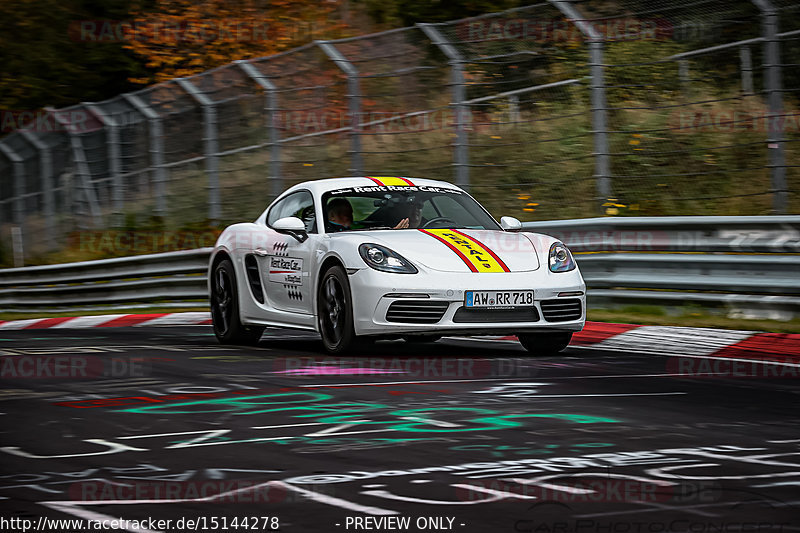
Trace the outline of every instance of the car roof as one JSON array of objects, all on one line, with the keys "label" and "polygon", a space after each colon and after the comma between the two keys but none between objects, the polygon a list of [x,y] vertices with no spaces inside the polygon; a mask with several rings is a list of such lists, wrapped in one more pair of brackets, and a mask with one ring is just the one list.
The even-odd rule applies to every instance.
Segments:
[{"label": "car roof", "polygon": [[458,186],[444,181],[420,178],[410,178],[393,176],[389,177],[385,176],[362,176],[360,177],[352,177],[330,178],[303,182],[295,185],[288,189],[286,193],[290,192],[297,189],[307,189],[316,195],[320,195],[326,192],[339,189],[354,187],[385,186],[396,186],[400,187],[415,186],[425,186],[442,187],[461,190]]}]

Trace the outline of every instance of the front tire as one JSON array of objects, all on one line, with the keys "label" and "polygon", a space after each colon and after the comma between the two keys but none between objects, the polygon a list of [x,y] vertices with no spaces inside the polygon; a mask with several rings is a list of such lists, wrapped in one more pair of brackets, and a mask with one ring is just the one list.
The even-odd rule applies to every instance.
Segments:
[{"label": "front tire", "polygon": [[249,326],[242,324],[240,319],[238,294],[236,286],[236,278],[233,263],[228,259],[224,259],[216,265],[212,273],[210,299],[213,330],[220,344],[245,345],[253,345],[257,344],[265,328],[258,326]]},{"label": "front tire", "polygon": [[350,287],[346,272],[342,267],[337,265],[327,269],[320,279],[317,298],[318,325],[324,347],[327,352],[334,354],[339,354],[356,346],[357,339],[354,328],[353,319],[353,310]]},{"label": "front tire", "polygon": [[520,342],[523,346],[531,355],[538,356],[552,356],[564,350],[570,343],[572,336],[572,332],[561,332],[557,333],[526,333],[517,335]]}]

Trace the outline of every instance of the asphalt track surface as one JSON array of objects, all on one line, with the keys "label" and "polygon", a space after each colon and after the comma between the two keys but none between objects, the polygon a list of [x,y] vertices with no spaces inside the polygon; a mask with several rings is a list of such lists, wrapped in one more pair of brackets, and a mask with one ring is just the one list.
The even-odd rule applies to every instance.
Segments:
[{"label": "asphalt track surface", "polygon": [[0,530],[81,531],[102,523],[130,531],[426,531],[580,533],[746,533],[800,530],[800,419],[797,378],[766,376],[694,375],[676,371],[682,361],[670,356],[571,347],[558,357],[530,358],[517,343],[448,339],[425,345],[383,341],[359,356],[325,357],[316,337],[283,330],[269,330],[257,348],[219,346],[208,327],[0,331],[0,363],[3,369],[0,397]]}]

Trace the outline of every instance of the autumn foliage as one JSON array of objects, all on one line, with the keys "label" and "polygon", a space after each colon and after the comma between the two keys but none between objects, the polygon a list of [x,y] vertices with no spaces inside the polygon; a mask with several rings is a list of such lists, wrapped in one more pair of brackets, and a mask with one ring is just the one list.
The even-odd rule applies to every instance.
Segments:
[{"label": "autumn foliage", "polygon": [[180,0],[157,0],[145,9],[137,9],[130,23],[123,27],[125,47],[143,60],[145,68],[151,73],[149,78],[137,77],[129,79],[133,83],[146,84],[194,74],[238,60],[267,56],[316,40],[340,37],[345,27],[340,18],[340,0],[281,0],[266,2],[255,0],[204,0],[200,1]]}]

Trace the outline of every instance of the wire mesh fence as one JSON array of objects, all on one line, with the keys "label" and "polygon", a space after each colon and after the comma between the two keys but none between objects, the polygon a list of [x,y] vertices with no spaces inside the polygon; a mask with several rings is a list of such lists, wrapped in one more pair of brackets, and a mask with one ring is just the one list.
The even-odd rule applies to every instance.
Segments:
[{"label": "wire mesh fence", "polygon": [[[273,56],[231,64],[187,78],[172,80],[106,101],[48,111],[24,129],[0,140],[0,244],[8,251],[13,227],[21,228],[28,257],[63,248],[75,231],[192,231],[255,218],[283,189],[305,180],[348,175],[398,175],[444,179],[467,188],[495,214],[530,220],[609,215],[747,215],[800,212],[800,8],[794,0],[551,0],[534,5],[445,23],[423,24],[360,37],[313,43]],[[118,232],[108,239],[128,239]]]}]

